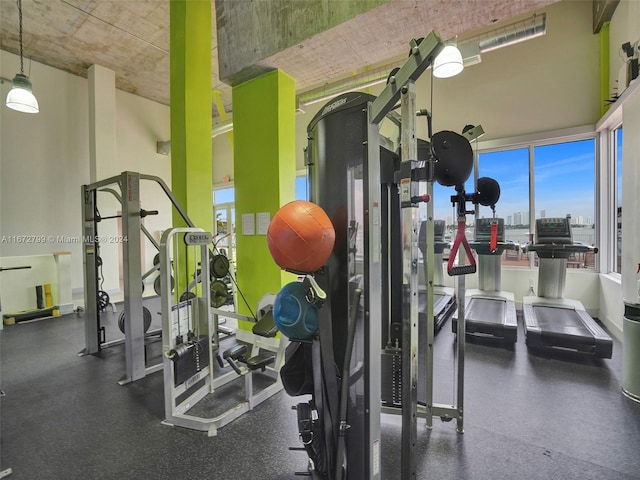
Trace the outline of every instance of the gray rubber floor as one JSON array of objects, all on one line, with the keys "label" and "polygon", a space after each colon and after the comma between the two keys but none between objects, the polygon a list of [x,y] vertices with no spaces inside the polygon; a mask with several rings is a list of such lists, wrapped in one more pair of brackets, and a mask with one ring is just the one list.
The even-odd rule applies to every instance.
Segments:
[{"label": "gray rubber floor", "polygon": [[[112,347],[95,356],[77,357],[84,344],[84,319],[74,315],[6,327],[2,337],[2,385],[6,395],[2,402],[2,467],[14,469],[11,478],[20,479],[249,479],[290,479],[307,465],[304,453],[288,451],[288,446],[299,446],[292,405],[300,401],[281,392],[223,429],[213,438],[203,433],[161,425],[164,410],[162,376],[159,372],[124,387],[117,384],[124,370],[123,346]],[[518,342],[512,350],[492,345],[468,343],[466,357],[465,434],[455,432],[455,422],[443,423],[437,419],[431,432],[420,419],[417,450],[420,479],[545,479],[640,479],[640,406],[621,396],[621,344],[614,343],[614,359],[598,361],[571,356],[547,356],[528,353],[520,326]],[[448,322],[436,338],[435,353],[437,364],[436,403],[452,401],[454,338]],[[400,479],[400,417],[382,415],[382,479]],[[241,398],[240,382],[221,393],[220,408]],[[147,350],[149,364],[159,359],[160,341],[151,339]]]}]

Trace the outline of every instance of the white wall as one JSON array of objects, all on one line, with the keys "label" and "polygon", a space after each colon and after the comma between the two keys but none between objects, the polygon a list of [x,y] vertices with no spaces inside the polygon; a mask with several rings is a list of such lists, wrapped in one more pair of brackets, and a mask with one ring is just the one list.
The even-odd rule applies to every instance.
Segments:
[{"label": "white wall", "polygon": [[218,185],[224,183],[224,177],[229,176],[232,180],[234,176],[233,157],[233,150],[228,132],[217,136],[212,139],[213,175],[213,185]]},{"label": "white wall", "polygon": [[[4,107],[0,108],[0,236],[21,235],[67,236],[76,237],[81,235],[81,185],[89,182],[88,80],[34,62],[31,67],[30,77],[40,106],[40,113],[30,115],[16,112]],[[160,176],[170,185],[170,157],[156,154],[156,141],[170,139],[169,107],[126,93],[118,91],[116,97],[117,146],[118,158],[112,167],[113,175],[128,170]],[[81,245],[76,243],[47,242],[35,244],[0,243],[0,257],[35,255],[67,250],[72,252],[72,288],[81,290],[83,283]],[[158,191],[142,192],[142,207],[161,210],[163,216],[147,218],[145,222],[154,233],[170,225],[171,213]],[[2,76],[12,78],[19,69],[19,58],[3,51],[0,65]],[[118,273],[112,268],[104,289],[113,290],[118,288]],[[115,222],[109,227],[104,221],[99,234],[118,231]],[[117,208],[113,203],[101,209],[101,215],[108,215],[110,208]],[[4,99],[11,85],[3,83],[1,92]],[[107,265],[117,265],[117,253],[113,252],[114,260],[107,259]]]},{"label": "white wall", "polygon": [[622,329],[624,306],[622,299],[622,287],[619,279],[611,275],[601,274],[600,279],[598,301],[599,310],[598,317],[618,339],[622,339]]}]

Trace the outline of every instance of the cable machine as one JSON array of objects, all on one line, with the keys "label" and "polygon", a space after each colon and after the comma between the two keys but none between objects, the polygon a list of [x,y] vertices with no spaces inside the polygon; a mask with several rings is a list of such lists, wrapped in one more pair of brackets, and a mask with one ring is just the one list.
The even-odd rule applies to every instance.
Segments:
[{"label": "cable machine", "polygon": [[[348,93],[331,100],[309,124],[306,155],[310,199],[327,213],[335,230],[335,244],[328,261],[314,274],[308,276],[310,298],[318,291],[326,294],[326,301],[317,302],[319,329],[311,344],[314,383],[312,401],[298,406],[298,420],[301,436],[311,460],[308,475],[321,479],[375,480],[380,478],[380,414],[384,411],[402,414],[402,479],[416,478],[416,459],[417,417],[426,417],[429,428],[433,417],[458,420],[458,431],[462,432],[464,357],[464,340],[458,342],[458,387],[457,406],[433,404],[428,393],[426,405],[418,406],[418,231],[418,203],[430,200],[434,178],[443,185],[457,187],[452,199],[458,213],[458,232],[447,271],[458,279],[459,338],[464,339],[464,275],[475,272],[475,262],[465,237],[466,203],[475,199],[474,194],[467,196],[462,185],[472,170],[473,154],[468,139],[453,132],[430,133],[430,154],[427,161],[419,161],[417,148],[415,82],[444,47],[437,35],[432,32],[425,39],[411,41],[409,58],[403,66],[389,76],[387,86],[377,98],[363,93]],[[391,354],[399,402],[388,410],[381,406],[383,349],[389,341],[397,350]],[[393,113],[400,100],[401,155],[388,148],[379,131],[382,120]],[[433,310],[429,307],[427,318],[429,332],[427,369],[422,373],[429,384],[433,376]],[[433,264],[433,211],[431,207],[427,228],[428,264]],[[428,267],[427,305],[433,305],[433,270]],[[426,195],[419,192],[419,182],[428,183]],[[340,385],[336,385],[335,371],[342,372]],[[459,264],[453,263],[459,249]],[[320,287],[313,286],[313,276]]]}]

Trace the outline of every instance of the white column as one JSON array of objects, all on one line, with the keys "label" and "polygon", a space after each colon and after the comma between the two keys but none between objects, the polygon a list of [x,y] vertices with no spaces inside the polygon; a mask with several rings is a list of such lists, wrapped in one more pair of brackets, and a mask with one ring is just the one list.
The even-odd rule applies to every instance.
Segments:
[{"label": "white column", "polygon": [[623,105],[623,130],[622,165],[623,182],[622,189],[622,275],[623,297],[628,303],[640,303],[640,292],[638,292],[638,280],[637,269],[640,262],[640,197],[638,189],[640,185],[640,138],[637,134],[640,130],[640,92],[636,91],[634,95]]},{"label": "white column", "polygon": [[99,65],[93,65],[88,69],[89,87],[89,136],[90,158],[90,182],[92,183],[119,173],[113,170],[116,158],[116,107],[115,72]]}]

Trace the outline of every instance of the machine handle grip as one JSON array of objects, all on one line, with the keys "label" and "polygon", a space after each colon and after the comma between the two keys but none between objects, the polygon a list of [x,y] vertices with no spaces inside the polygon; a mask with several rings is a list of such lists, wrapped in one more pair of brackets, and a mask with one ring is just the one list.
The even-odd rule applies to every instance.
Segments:
[{"label": "machine handle grip", "polygon": [[216,359],[220,367],[220,368],[224,368],[224,363],[220,355],[218,353],[216,356]]},{"label": "machine handle grip", "polygon": [[[472,274],[476,272],[476,262],[465,235],[465,219],[463,218],[458,220],[458,227],[456,237],[449,256],[447,267],[447,271],[450,276]],[[462,244],[464,248],[470,263],[466,265],[462,265],[454,266],[455,257],[461,244]]]},{"label": "machine handle grip", "polygon": [[242,375],[242,371],[241,370],[238,366],[236,362],[231,358],[227,358],[227,360],[229,364],[238,375]]},{"label": "machine handle grip", "polygon": [[472,274],[476,272],[476,265],[463,265],[461,266],[455,266],[450,270],[448,272],[450,276],[463,275]]},{"label": "machine handle grip", "polygon": [[490,249],[492,253],[496,251],[497,249],[497,240],[498,226],[497,222],[492,222],[491,227]]}]

